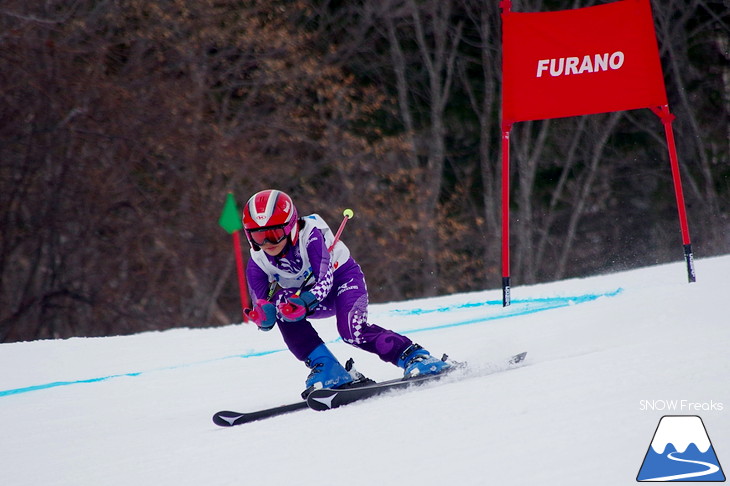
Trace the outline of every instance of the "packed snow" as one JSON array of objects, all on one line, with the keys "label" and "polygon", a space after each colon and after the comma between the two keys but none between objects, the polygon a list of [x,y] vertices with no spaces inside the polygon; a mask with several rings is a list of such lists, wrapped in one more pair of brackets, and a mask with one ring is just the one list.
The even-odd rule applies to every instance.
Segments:
[{"label": "packed snow", "polygon": [[[179,329],[120,337],[70,339],[0,344],[0,482],[11,486],[248,485],[611,485],[633,485],[662,415],[700,415],[721,465],[730,465],[730,256],[696,260],[697,283],[688,284],[683,262],[581,279],[512,288],[512,306],[501,307],[501,289],[371,306],[371,322],[403,332],[435,354],[448,353],[453,359],[468,362],[468,376],[377,398],[327,412],[305,410],[237,427],[220,428],[210,418],[218,410],[250,411],[296,401],[309,371],[286,351],[277,330],[265,334],[247,323],[209,329]],[[357,368],[377,381],[397,377],[400,370],[338,340],[333,320],[322,320],[315,325],[339,359],[355,358]],[[525,366],[499,372],[505,357],[528,350]]]}]

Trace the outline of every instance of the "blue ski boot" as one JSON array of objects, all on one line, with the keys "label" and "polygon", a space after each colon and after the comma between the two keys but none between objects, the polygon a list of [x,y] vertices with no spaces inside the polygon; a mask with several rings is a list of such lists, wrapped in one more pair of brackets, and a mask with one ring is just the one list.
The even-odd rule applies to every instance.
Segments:
[{"label": "blue ski boot", "polygon": [[305,398],[314,388],[336,388],[341,387],[350,383],[354,380],[353,376],[346,370],[324,344],[321,344],[312,351],[305,361],[305,364],[312,370],[306,380],[306,389],[302,394]]},{"label": "blue ski boot", "polygon": [[401,355],[398,362],[398,366],[404,369],[404,377],[409,378],[421,375],[433,375],[438,374],[451,367],[447,361],[438,359],[431,356],[429,352],[417,344],[412,344]]}]

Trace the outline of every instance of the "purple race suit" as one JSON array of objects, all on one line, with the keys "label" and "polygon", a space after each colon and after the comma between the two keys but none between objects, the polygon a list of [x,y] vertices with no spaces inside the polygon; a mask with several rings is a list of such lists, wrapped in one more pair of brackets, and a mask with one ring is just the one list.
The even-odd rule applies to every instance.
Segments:
[{"label": "purple race suit", "polygon": [[[260,250],[251,249],[251,256],[246,273],[252,301],[268,298],[269,289],[275,285],[277,289],[269,300],[275,304],[283,303],[305,283],[305,289],[313,294],[319,302],[308,317],[314,319],[336,316],[338,333],[346,343],[376,354],[383,360],[397,365],[399,357],[413,342],[407,337],[367,322],[368,310],[368,293],[364,275],[359,265],[350,255],[349,250],[342,241],[338,241],[332,252],[327,251],[334,239],[330,229],[321,217],[315,214],[301,218],[304,223],[300,228],[298,241],[293,246],[290,241],[279,256],[273,257]],[[323,342],[309,321],[286,322],[278,316],[276,321],[287,346],[297,359],[304,361],[315,348]]]}]

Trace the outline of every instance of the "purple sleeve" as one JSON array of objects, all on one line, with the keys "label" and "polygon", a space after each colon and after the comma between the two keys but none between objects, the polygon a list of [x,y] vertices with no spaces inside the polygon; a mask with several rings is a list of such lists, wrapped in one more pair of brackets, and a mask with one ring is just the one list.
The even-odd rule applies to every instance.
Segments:
[{"label": "purple sleeve", "polygon": [[266,299],[269,288],[269,275],[252,259],[250,259],[246,269],[246,275],[251,297],[251,301],[255,304],[258,299]]},{"label": "purple sleeve", "polygon": [[333,284],[333,271],[331,263],[331,256],[327,248],[323,233],[317,228],[313,228],[306,245],[306,249],[313,272],[315,282],[314,286],[308,289],[320,302],[328,295],[332,288]]}]

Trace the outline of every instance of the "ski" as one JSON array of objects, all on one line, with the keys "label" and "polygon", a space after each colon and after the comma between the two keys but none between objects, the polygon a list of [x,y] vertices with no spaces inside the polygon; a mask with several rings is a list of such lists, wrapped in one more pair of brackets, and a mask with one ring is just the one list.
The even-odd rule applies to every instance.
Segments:
[{"label": "ski", "polygon": [[[251,412],[219,411],[213,415],[213,422],[217,425],[223,427],[232,427],[278,416],[309,408],[316,410],[327,410],[372,397],[394,390],[402,389],[420,385],[429,382],[435,382],[464,367],[465,363],[457,363],[442,374],[434,375],[424,375],[411,378],[400,378],[377,383],[367,380],[370,384],[341,389],[320,389],[311,392],[305,400],[266,409]],[[506,363],[508,369],[524,361],[527,353],[523,352],[513,356]],[[495,372],[504,369],[499,367]]]},{"label": "ski", "polygon": [[307,402],[303,400],[297,402],[252,412],[219,411],[213,415],[213,422],[217,425],[224,427],[228,427],[240,425],[277,416],[308,408]]},{"label": "ski", "polygon": [[508,360],[508,364],[509,366],[513,366],[518,364],[525,360],[527,353],[528,352],[523,352],[513,356]]},{"label": "ski", "polygon": [[[312,391],[308,396],[306,402],[310,409],[320,411],[325,411],[365,399],[375,397],[394,390],[407,389],[428,383],[433,383],[449,376],[455,371],[465,367],[464,363],[458,363],[438,375],[425,375],[407,378],[401,378],[377,383],[370,385],[345,389],[320,389]],[[526,357],[527,353],[523,352],[513,356],[506,361],[507,369],[521,363]]]}]

